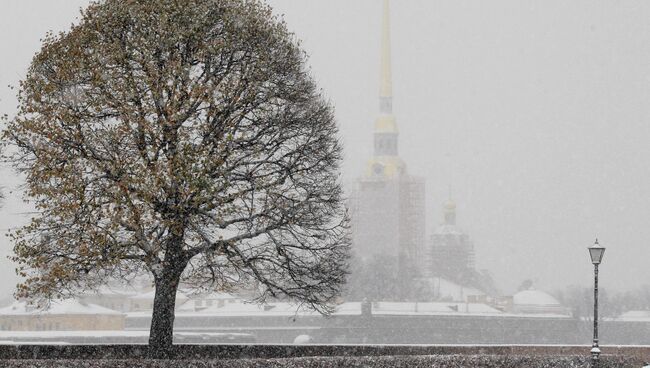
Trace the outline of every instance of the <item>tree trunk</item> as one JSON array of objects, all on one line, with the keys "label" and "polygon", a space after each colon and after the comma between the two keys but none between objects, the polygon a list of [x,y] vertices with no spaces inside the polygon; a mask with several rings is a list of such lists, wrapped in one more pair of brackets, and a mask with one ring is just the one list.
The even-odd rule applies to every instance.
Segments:
[{"label": "tree trunk", "polygon": [[155,293],[150,330],[148,353],[149,357],[155,359],[169,359],[173,344],[173,328],[175,316],[175,309],[176,295],[182,271],[182,266],[181,269],[173,269],[163,271],[163,276],[155,279]]}]

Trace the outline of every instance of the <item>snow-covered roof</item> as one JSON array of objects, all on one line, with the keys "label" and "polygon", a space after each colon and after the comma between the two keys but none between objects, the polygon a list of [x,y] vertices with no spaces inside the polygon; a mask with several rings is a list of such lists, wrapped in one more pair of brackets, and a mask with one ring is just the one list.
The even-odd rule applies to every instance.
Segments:
[{"label": "snow-covered roof", "polygon": [[372,314],[424,314],[428,315],[445,314],[502,314],[502,312],[485,304],[479,303],[456,303],[434,302],[417,303],[411,302],[398,302],[394,303],[388,302],[373,303]]},{"label": "snow-covered roof", "polygon": [[232,300],[243,299],[240,297],[229,293],[217,292],[212,292],[210,293],[194,294],[190,293],[186,293],[187,297],[193,300]]},{"label": "snow-covered roof", "polygon": [[616,319],[622,321],[647,322],[650,322],[650,310],[632,310],[634,311],[629,311],[624,313]]},{"label": "snow-covered roof", "polygon": [[520,291],[513,296],[513,301],[514,305],[542,306],[560,306],[561,304],[552,296],[544,292],[539,290],[530,289],[528,290]]},{"label": "snow-covered roof", "polygon": [[[500,315],[504,313],[485,304],[479,303],[453,303],[438,302],[426,303],[404,302],[380,302],[372,304],[372,313],[379,315],[418,315],[477,314]],[[317,316],[318,313],[310,310],[302,309],[297,311],[297,305],[289,303],[273,303],[262,305],[242,302],[228,303],[221,307],[213,306],[197,312],[181,310],[177,311],[177,315],[221,316],[225,317],[234,316]],[[337,306],[333,316],[354,315],[361,315],[362,307],[360,302],[346,302]],[[131,313],[128,315],[135,315],[138,313]]]},{"label": "snow-covered roof", "polygon": [[129,286],[122,286],[118,287],[103,285],[98,288],[97,290],[86,293],[86,295],[93,296],[93,295],[114,296],[131,296],[136,295],[140,292],[134,288]]},{"label": "snow-covered roof", "polygon": [[88,304],[70,299],[65,300],[60,300],[52,301],[48,309],[40,309],[23,301],[13,303],[13,304],[7,307],[0,309],[0,315],[120,315],[120,312],[94,304]]},{"label": "snow-covered roof", "polygon": [[229,303],[221,307],[217,306],[212,306],[196,313],[203,315],[213,315],[215,314],[223,316],[261,315],[272,316],[279,316],[310,315],[317,314],[315,312],[303,309],[297,311],[298,307],[296,304],[288,303],[271,303],[262,305],[244,302],[237,302],[233,303]]},{"label": "snow-covered roof", "polygon": [[[552,310],[540,313],[505,313],[486,304],[481,303],[447,302],[418,303],[412,302],[374,302],[372,306],[372,314],[377,315],[409,315],[432,316],[436,315],[453,316],[465,316],[469,315],[491,317],[526,318],[570,318],[566,315]],[[261,305],[243,302],[226,303],[223,307],[214,306],[198,311],[177,309],[176,316],[191,317],[296,317],[320,316],[317,312],[303,309],[298,311],[296,304],[286,303],[272,303],[265,305]],[[358,316],[362,314],[362,302],[346,302],[337,306],[333,316]],[[151,311],[132,312],[126,314],[130,317],[151,317]]]},{"label": "snow-covered roof", "polygon": [[[148,292],[144,293],[137,294],[130,297],[130,299],[139,300],[153,300],[155,296],[155,289]],[[180,292],[179,291],[176,295],[176,300],[186,300],[188,299],[186,295]]]}]

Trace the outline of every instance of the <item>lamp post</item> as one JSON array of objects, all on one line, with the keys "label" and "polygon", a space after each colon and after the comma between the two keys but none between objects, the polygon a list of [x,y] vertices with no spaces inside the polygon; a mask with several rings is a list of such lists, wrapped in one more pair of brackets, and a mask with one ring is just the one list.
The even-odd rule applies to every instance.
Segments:
[{"label": "lamp post", "polygon": [[594,322],[593,343],[591,351],[593,365],[596,365],[601,351],[600,350],[598,340],[598,268],[602,260],[605,250],[605,248],[600,245],[596,238],[595,244],[588,248],[591,259],[594,266]]}]

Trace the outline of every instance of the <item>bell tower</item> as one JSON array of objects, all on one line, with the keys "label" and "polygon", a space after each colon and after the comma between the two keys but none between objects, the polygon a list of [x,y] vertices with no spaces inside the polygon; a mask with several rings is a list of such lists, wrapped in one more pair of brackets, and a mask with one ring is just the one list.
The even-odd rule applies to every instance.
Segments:
[{"label": "bell tower", "polygon": [[398,138],[399,134],[393,110],[393,103],[390,13],[389,0],[383,0],[383,9],[381,27],[381,40],[379,84],[379,113],[374,126],[374,145],[373,156],[369,159],[365,174],[358,179],[358,187],[355,193],[352,209],[353,232],[352,237],[354,250],[361,262],[368,262],[373,259],[380,258],[393,265],[403,286],[404,297],[407,293],[408,286],[421,267],[421,254],[424,246],[425,212],[425,183],[423,178],[409,175],[405,163],[399,156]]}]

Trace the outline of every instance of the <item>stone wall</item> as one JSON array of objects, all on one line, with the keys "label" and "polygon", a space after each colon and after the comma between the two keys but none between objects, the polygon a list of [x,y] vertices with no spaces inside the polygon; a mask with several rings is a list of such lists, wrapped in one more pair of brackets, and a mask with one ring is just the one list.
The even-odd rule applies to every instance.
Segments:
[{"label": "stone wall", "polygon": [[[154,368],[307,368],[337,368],[360,367],[392,368],[397,367],[420,368],[441,368],[445,367],[470,368],[480,367],[487,368],[591,368],[591,361],[585,357],[515,356],[437,355],[439,356],[393,356],[359,357],[352,356],[344,357],[313,357],[269,359],[215,360],[170,360],[166,361],[142,360],[24,360],[1,361],[2,366],[9,368],[73,368],[77,367],[90,368],[129,368],[133,367]],[[618,357],[606,357],[599,363],[599,368],[641,368],[641,363],[633,359]]]}]

